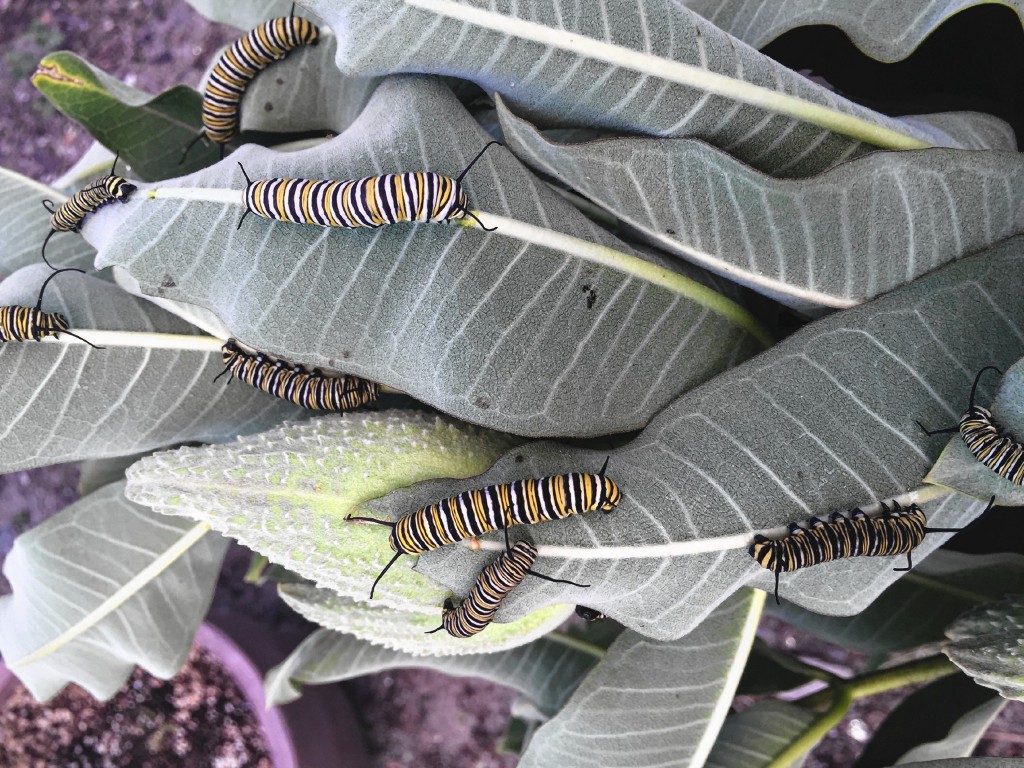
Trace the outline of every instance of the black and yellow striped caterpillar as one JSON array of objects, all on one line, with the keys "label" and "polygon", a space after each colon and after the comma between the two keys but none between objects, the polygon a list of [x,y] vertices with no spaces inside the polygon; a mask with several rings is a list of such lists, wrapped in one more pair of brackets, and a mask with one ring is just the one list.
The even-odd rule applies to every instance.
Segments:
[{"label": "black and yellow striped caterpillar", "polygon": [[[761,566],[775,573],[775,599],[778,604],[779,574],[843,558],[869,556],[907,555],[907,567],[893,570],[904,571],[912,569],[912,551],[928,533],[956,532],[962,529],[926,528],[927,521],[924,511],[916,503],[904,509],[895,501],[890,509],[882,504],[882,514],[871,518],[860,509],[855,509],[847,516],[837,512],[827,522],[815,517],[810,519],[806,529],[791,522],[787,536],[774,541],[758,534],[748,552]],[[988,508],[995,503],[993,498]]]},{"label": "black and yellow striped caterpillar", "polygon": [[508,552],[504,552],[496,561],[485,567],[478,577],[468,597],[457,608],[449,597],[444,601],[441,626],[426,633],[430,634],[444,629],[455,638],[468,638],[482,631],[493,619],[503,599],[530,574],[549,581],[583,587],[589,586],[565,580],[554,579],[530,570],[538,555],[536,548],[527,541],[518,541]]},{"label": "black and yellow striped caterpillar", "polygon": [[507,528],[521,524],[531,524],[565,518],[571,515],[599,510],[611,512],[621,502],[621,492],[615,482],[605,476],[607,459],[598,474],[577,472],[516,481],[467,491],[419,509],[395,522],[349,516],[348,520],[368,522],[392,527],[389,543],[395,555],[374,581],[369,595],[372,600],[376,585],[398,558],[405,554],[419,554],[471,537],[497,530],[505,530],[506,550],[511,551]]},{"label": "black and yellow striped caterpillar", "polygon": [[325,180],[278,178],[251,180],[243,166],[239,163],[247,183],[242,198],[247,210],[238,222],[238,228],[250,212],[265,218],[281,221],[342,228],[378,227],[399,222],[441,222],[470,217],[484,229],[490,232],[469,209],[469,201],[461,182],[463,178],[489,147],[500,142],[492,141],[487,144],[455,179],[430,172],[412,172],[369,177],[353,180]]},{"label": "black and yellow striped caterpillar", "polygon": [[329,377],[316,369],[309,371],[298,365],[290,366],[282,360],[270,360],[261,353],[251,354],[239,348],[235,339],[229,339],[221,348],[226,369],[217,378],[229,372],[236,378],[269,394],[309,409],[339,412],[349,411],[376,400],[379,394],[379,384],[353,376]]},{"label": "black and yellow striped caterpillar", "polygon": [[1017,485],[1024,485],[1024,445],[995,421],[990,410],[975,404],[976,390],[981,377],[989,369],[1001,374],[1000,370],[993,366],[986,366],[979,371],[972,386],[968,409],[957,425],[949,428],[934,430],[929,430],[917,422],[923,431],[930,436],[937,434],[959,432],[970,453],[981,463],[1002,477]]},{"label": "black and yellow striped caterpillar", "polygon": [[53,271],[42,284],[35,307],[17,306],[8,306],[0,307],[0,342],[17,341],[39,341],[46,337],[56,337],[62,333],[72,336],[97,349],[103,349],[69,331],[69,322],[63,314],[58,312],[42,312],[41,305],[44,293],[49,281],[63,272],[74,272],[85,273],[80,269],[66,268]]},{"label": "black and yellow striped caterpillar", "polygon": [[44,263],[54,269],[45,257],[45,248],[52,235],[58,232],[78,232],[86,216],[108,203],[116,201],[127,202],[129,195],[138,188],[125,179],[114,174],[119,153],[115,157],[110,174],[97,180],[74,195],[55,210],[53,200],[42,200],[44,208],[51,214],[50,224],[51,230],[46,237],[42,246],[41,255]]},{"label": "black and yellow striped caterpillar", "polygon": [[293,15],[272,19],[255,28],[234,42],[215,63],[205,88],[202,107],[203,130],[185,149],[179,165],[183,163],[188,153],[197,142],[205,138],[219,145],[222,159],[225,144],[239,134],[240,116],[240,103],[247,87],[256,75],[272,63],[283,58],[300,45],[318,45],[319,28],[309,20]]}]

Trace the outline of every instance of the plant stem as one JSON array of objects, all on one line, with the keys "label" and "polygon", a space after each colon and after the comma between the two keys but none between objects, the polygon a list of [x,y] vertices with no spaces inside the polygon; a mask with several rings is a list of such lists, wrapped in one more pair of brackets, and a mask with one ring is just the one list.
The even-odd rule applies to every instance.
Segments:
[{"label": "plant stem", "polygon": [[771,647],[758,637],[754,645],[755,650],[762,655],[770,659],[782,668],[808,678],[830,683],[840,680],[836,675],[826,670],[807,663],[795,657]]},{"label": "plant stem", "polygon": [[773,759],[766,768],[786,768],[815,746],[826,734],[842,720],[855,700],[915,683],[931,681],[956,672],[958,668],[944,655],[938,654],[885,669],[873,671],[844,681],[835,682],[828,688],[803,698],[795,703],[812,710],[828,704],[829,708],[823,713],[798,737],[789,744],[786,749]]}]

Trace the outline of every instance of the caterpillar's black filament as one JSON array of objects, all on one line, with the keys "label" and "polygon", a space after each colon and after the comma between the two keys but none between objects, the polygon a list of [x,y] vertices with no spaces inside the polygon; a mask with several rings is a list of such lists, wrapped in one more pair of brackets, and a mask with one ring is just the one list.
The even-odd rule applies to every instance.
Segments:
[{"label": "caterpillar's black filament", "polygon": [[51,213],[50,224],[51,230],[44,240],[41,253],[44,263],[53,268],[45,256],[45,248],[52,235],[58,232],[78,232],[86,216],[103,206],[113,201],[127,202],[129,195],[138,188],[125,179],[114,174],[118,156],[114,160],[110,174],[97,180],[74,195],[68,200],[55,209],[53,201],[43,200],[43,206]]},{"label": "caterpillar's black filament", "polygon": [[376,585],[391,566],[402,554],[418,554],[494,530],[505,530],[508,543],[508,528],[520,524],[533,524],[598,510],[610,512],[620,503],[621,492],[615,482],[605,476],[607,460],[598,474],[577,472],[490,486],[465,492],[420,509],[394,523],[370,518],[352,517],[347,519],[387,525],[392,528],[389,540],[392,550],[397,553],[381,572],[371,587],[371,600]]},{"label": "caterpillar's black filament", "polygon": [[246,211],[239,224],[250,211],[265,218],[288,222],[347,228],[369,227],[374,228],[399,222],[441,222],[470,217],[488,231],[470,211],[468,198],[461,182],[464,176],[490,146],[499,142],[493,141],[488,143],[456,179],[430,172],[413,172],[375,176],[351,180],[327,180],[276,178],[251,180],[239,162],[248,184],[242,196]]}]

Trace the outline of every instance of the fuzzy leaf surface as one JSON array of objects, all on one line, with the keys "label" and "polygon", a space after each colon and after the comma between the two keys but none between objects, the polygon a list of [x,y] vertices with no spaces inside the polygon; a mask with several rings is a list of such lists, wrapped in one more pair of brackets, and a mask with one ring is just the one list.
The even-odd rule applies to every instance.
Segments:
[{"label": "fuzzy leaf surface", "polygon": [[454,656],[415,656],[387,649],[341,633],[321,629],[308,636],[285,661],[267,673],[266,682],[268,705],[279,705],[295,700],[301,693],[300,686],[336,682],[389,669],[415,667],[433,669],[450,675],[480,677],[515,689],[526,695],[544,712],[555,713],[599,659],[599,649],[589,649],[585,645],[556,633],[511,650],[496,653]]},{"label": "fuzzy leaf surface", "polygon": [[[879,4],[868,0],[845,0],[841,3],[822,3],[818,0],[785,0],[781,3],[770,0],[679,0],[685,5],[717,26],[755,48],[760,49],[785,32],[800,26],[829,25],[841,29],[861,51],[879,60],[891,63],[906,58],[937,28],[949,18],[962,11],[983,4],[984,0],[904,0],[898,3]],[[1019,16],[1024,16],[1024,5],[1018,0],[1002,0],[999,4],[1013,10]]]},{"label": "fuzzy leaf surface", "polygon": [[304,9],[293,5],[290,0],[186,0],[190,5],[207,19],[239,28],[246,31],[269,19],[288,15],[293,12],[297,15],[308,16]]},{"label": "fuzzy leaf surface", "polygon": [[[955,433],[925,479],[926,482],[944,486],[973,497],[987,500],[994,496],[998,505],[1005,506],[1024,506],[1024,488],[1003,477],[977,460],[970,452],[959,433]],[[977,404],[986,406],[992,413],[994,421],[1018,441],[1024,439],[1024,358],[1009,368],[1000,382],[998,373],[990,371],[985,373],[979,385]],[[933,429],[954,425],[960,420],[958,416],[951,424],[933,425],[925,423],[926,428]],[[998,380],[998,385],[994,401],[987,393]],[[965,392],[962,409],[965,414],[968,407],[968,393]]]},{"label": "fuzzy leaf surface", "polygon": [[509,147],[527,164],[555,177],[641,232],[649,241],[685,259],[788,304],[805,308],[850,306],[890,290],[962,256],[977,252],[1024,230],[1024,157],[1016,152],[984,152],[944,149],[871,153],[809,178],[778,179],[762,174],[712,146],[693,140],[635,137],[565,144],[550,140],[533,126],[511,113],[498,96],[498,112]]},{"label": "fuzzy leaf surface", "polygon": [[[349,522],[344,519],[367,500],[426,478],[473,476],[489,466],[497,456],[515,444],[514,438],[412,411],[390,410],[318,417],[218,446],[188,447],[147,457],[128,470],[128,497],[168,515],[184,515],[203,522],[322,587],[354,599],[367,600],[372,581],[392,557],[387,527]],[[401,610],[438,612],[447,591],[413,570],[414,558],[401,557],[378,586],[374,603]]]},{"label": "fuzzy leaf surface", "polygon": [[[0,240],[4,245],[0,255],[0,272],[6,276],[26,266],[43,263],[40,255],[43,241],[50,230],[50,213],[42,206],[42,201],[48,199],[58,206],[67,200],[66,196],[47,186],[5,168],[0,168]],[[60,233],[53,236],[47,246],[47,258],[54,267],[73,267],[88,270],[92,268],[95,249],[78,234]]]},{"label": "fuzzy leaf surface", "polygon": [[[224,367],[219,353],[148,348],[142,339],[137,347],[121,346],[98,350],[86,346],[43,342],[10,342],[0,345],[0,422],[0,472],[63,462],[125,455],[190,440],[219,441],[229,435],[252,432],[306,412],[248,386],[212,381]],[[107,281],[68,272],[53,279],[44,296],[43,311],[61,311],[69,320],[72,331],[81,328],[192,335],[198,331],[153,305],[129,295]],[[40,287],[51,271],[39,264],[20,271],[0,284],[0,305],[34,306]]]},{"label": "fuzzy leaf surface", "polygon": [[[769,700],[757,703],[738,713],[732,714],[726,719],[706,763],[706,768],[760,768],[766,766],[814,721],[814,713],[793,704],[780,701]],[[793,765],[797,768],[804,763],[802,759]]]},{"label": "fuzzy leaf surface", "polygon": [[[661,640],[681,637],[740,585],[774,589],[773,573],[758,566],[746,551],[754,532],[781,532],[787,524],[871,504],[917,488],[944,441],[923,434],[914,419],[941,424],[957,417],[976,371],[984,364],[1007,365],[1024,355],[1024,306],[1012,276],[1024,269],[1024,238],[1018,237],[942,268],[878,299],[812,323],[767,351],[674,401],[631,443],[607,452],[536,442],[500,459],[490,470],[471,481],[427,482],[366,504],[372,516],[394,520],[414,509],[472,488],[571,471],[596,471],[609,456],[608,474],[622,489],[623,502],[610,514],[592,513],[512,531],[540,545],[561,545],[581,550],[559,559],[541,553],[536,566],[550,576],[591,584],[585,603],[638,632]],[[857,615],[900,576],[892,570],[907,559],[861,557],[806,568],[781,577],[781,599],[822,614]],[[487,558],[464,547],[448,547],[422,555],[417,568],[462,595]],[[502,605],[501,619],[512,620],[546,604],[576,602],[578,597],[567,585],[546,585],[540,589],[511,593]],[[924,504],[931,527],[960,528],[980,513],[985,504],[951,494]],[[950,534],[932,534],[913,553],[918,564]],[[683,542],[697,551],[657,553],[652,547]],[[732,537],[721,551],[703,542],[720,537]],[[629,559],[600,548],[631,546]]]},{"label": "fuzzy leaf surface", "polygon": [[[205,615],[228,542],[216,534],[206,533],[151,578],[139,579],[146,566],[179,548],[196,526],[190,521],[165,517],[127,501],[123,483],[115,483],[93,493],[18,538],[4,565],[4,574],[13,587],[13,595],[0,597],[0,650],[6,663],[38,701],[47,700],[72,681],[103,701],[114,695],[138,664],[164,680],[174,675],[185,661],[196,630]],[[107,601],[123,590],[126,601],[108,606]]]},{"label": "fuzzy leaf surface", "polygon": [[602,661],[585,679],[558,715],[538,729],[519,764],[520,768],[596,766],[607,768],[646,765],[702,766],[725,718],[755,633],[764,596],[747,590],[722,604],[684,639],[667,642],[651,641],[631,631],[624,632],[611,646]]},{"label": "fuzzy leaf surface", "polygon": [[[187,190],[238,189],[237,204],[150,198],[153,189],[143,189],[123,206],[101,208],[83,230],[100,251],[98,264],[125,267],[146,294],[188,302],[214,311],[233,335],[254,348],[299,363],[341,370],[392,386],[457,417],[492,428],[533,436],[594,435],[639,428],[678,394],[754,353],[765,337],[747,311],[687,275],[645,259],[595,225],[542,184],[505,149],[493,146],[466,178],[471,206],[540,227],[547,245],[531,244],[516,236],[445,224],[401,223],[378,228],[334,229],[249,217],[238,230],[244,182],[236,161],[242,161],[251,177],[355,178],[378,173],[421,170],[458,174],[488,141],[480,128],[445,86],[432,78],[392,78],[379,87],[355,123],[340,136],[311,150],[282,154],[247,146],[220,164],[175,182]],[[612,267],[568,251],[563,234],[600,247]]]},{"label": "fuzzy leaf surface", "polygon": [[1024,700],[1024,595],[1009,595],[1004,601],[979,607],[963,615],[948,628],[946,634],[952,642],[943,649],[947,656],[979,684],[997,690],[1004,698]]},{"label": "fuzzy leaf surface", "polygon": [[851,617],[827,616],[805,610],[786,601],[781,607],[770,605],[770,611],[785,621],[829,642],[855,650],[873,654],[892,653],[943,640],[946,627],[962,613],[982,603],[998,600],[1005,592],[1024,592],[1024,556],[1011,553],[974,555],[939,549],[887,589],[863,611]]},{"label": "fuzzy leaf surface", "polygon": [[[548,606],[511,623],[492,623],[480,633],[470,638],[454,638],[444,631],[428,634],[440,626],[443,598],[420,610],[402,610],[387,606],[376,600],[353,600],[326,589],[320,589],[304,584],[284,584],[278,590],[287,604],[302,615],[328,629],[347,634],[396,651],[417,656],[427,655],[440,656],[493,653],[524,645],[553,631],[572,614],[572,607],[564,605]],[[521,585],[516,589],[528,589],[533,580],[528,578],[526,585]]]},{"label": "fuzzy leaf surface", "polygon": [[[691,65],[834,109],[942,146],[960,146],[959,141],[942,130],[916,121],[901,121],[881,115],[842,98],[741,43],[674,0],[618,0],[595,8],[561,0],[524,5],[505,0],[469,0],[458,4],[464,8],[490,10],[508,18],[509,31],[493,30],[398,0],[310,0],[308,7],[328,21],[338,38],[337,66],[344,72],[361,76],[424,71],[470,79],[489,92],[499,91],[514,110],[546,128],[587,126],[648,135],[700,138],[769,173],[788,176],[812,173],[872,148],[862,142],[803,121],[619,65],[597,57],[592,40],[612,44],[632,59],[641,53]],[[570,51],[524,38],[520,21],[564,32],[562,38],[577,47]]]}]

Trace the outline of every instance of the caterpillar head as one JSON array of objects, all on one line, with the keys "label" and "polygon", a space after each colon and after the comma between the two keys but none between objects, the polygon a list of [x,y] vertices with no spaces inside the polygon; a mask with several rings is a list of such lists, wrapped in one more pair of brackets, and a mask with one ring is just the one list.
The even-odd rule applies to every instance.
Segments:
[{"label": "caterpillar head", "polygon": [[59,333],[68,331],[69,327],[69,322],[63,314],[58,312],[43,312],[37,309],[33,311],[33,339],[38,340],[44,337],[57,335]]},{"label": "caterpillar head", "polygon": [[314,46],[318,44],[319,40],[319,30],[317,26],[307,19],[300,17],[295,19],[297,26],[298,36],[303,44]]},{"label": "caterpillar head", "polygon": [[621,501],[621,491],[615,482],[602,474],[597,477],[597,495],[595,501],[595,508],[607,513],[615,509]]}]

